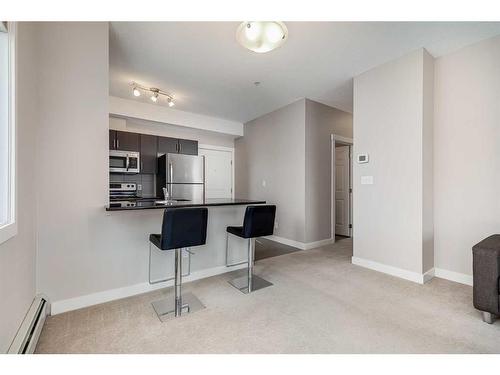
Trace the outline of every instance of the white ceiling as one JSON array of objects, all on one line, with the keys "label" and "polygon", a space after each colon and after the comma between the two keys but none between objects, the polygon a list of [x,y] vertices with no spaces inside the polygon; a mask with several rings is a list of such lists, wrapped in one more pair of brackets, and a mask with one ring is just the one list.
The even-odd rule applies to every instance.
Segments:
[{"label": "white ceiling", "polygon": [[[352,77],[383,63],[394,59],[420,47],[425,47],[435,58],[447,54],[469,44],[500,34],[500,23],[435,23],[413,22],[404,23],[374,22],[355,23],[335,22],[286,22],[289,32],[289,40],[281,47],[266,54],[256,54],[241,47],[235,40],[235,32],[239,22],[112,22],[110,28],[110,94],[118,97],[148,101],[147,97],[134,98],[129,85],[131,81],[163,89],[175,96],[177,109],[238,121],[245,122],[272,111],[297,99],[305,97],[348,111],[352,111]],[[262,82],[257,88],[254,84],[255,80]]]}]

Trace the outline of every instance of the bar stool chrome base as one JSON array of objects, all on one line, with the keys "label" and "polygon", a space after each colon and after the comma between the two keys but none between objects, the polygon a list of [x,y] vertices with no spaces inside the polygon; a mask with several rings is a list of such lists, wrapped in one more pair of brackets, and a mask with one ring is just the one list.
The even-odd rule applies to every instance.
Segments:
[{"label": "bar stool chrome base", "polygon": [[272,283],[254,274],[253,273],[251,280],[251,287],[249,291],[248,284],[249,286],[248,280],[248,276],[243,276],[229,281],[229,285],[230,284],[240,291],[245,294],[268,287],[273,285]]},{"label": "bar stool chrome base", "polygon": [[[175,312],[175,297],[173,292],[164,299],[153,302],[152,301],[152,305],[159,319],[163,322],[167,321],[176,317]],[[182,295],[182,299],[181,316],[196,312],[205,309],[205,307],[202,303],[194,294],[190,293],[186,293]]]}]

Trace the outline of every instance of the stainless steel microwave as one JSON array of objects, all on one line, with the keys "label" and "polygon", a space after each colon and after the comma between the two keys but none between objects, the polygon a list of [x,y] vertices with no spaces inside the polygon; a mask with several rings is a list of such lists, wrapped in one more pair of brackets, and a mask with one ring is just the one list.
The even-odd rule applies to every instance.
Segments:
[{"label": "stainless steel microwave", "polygon": [[131,151],[109,150],[109,172],[118,173],[140,173],[140,153]]}]

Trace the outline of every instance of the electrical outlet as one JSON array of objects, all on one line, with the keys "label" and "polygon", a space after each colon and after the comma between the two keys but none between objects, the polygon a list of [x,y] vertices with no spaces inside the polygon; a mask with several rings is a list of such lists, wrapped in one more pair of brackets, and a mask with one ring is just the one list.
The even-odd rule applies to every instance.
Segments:
[{"label": "electrical outlet", "polygon": [[277,221],[275,221],[275,223],[274,228],[277,229],[279,228],[279,225]]},{"label": "electrical outlet", "polygon": [[137,186],[137,190],[141,191],[142,189],[142,184],[138,184]]}]

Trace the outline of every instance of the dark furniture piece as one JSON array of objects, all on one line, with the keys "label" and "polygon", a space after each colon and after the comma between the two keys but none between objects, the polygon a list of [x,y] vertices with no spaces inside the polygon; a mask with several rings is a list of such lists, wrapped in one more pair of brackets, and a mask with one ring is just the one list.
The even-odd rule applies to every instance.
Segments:
[{"label": "dark furniture piece", "polygon": [[166,137],[158,137],[158,154],[177,153],[191,155],[198,155],[198,141],[181,139]]},{"label": "dark furniture piece", "polygon": [[139,152],[140,148],[139,134],[130,132],[126,132],[113,130],[109,130],[109,149],[111,150],[134,151]]},{"label": "dark furniture piece", "polygon": [[140,152],[141,164],[140,169],[141,173],[148,174],[157,174],[157,162],[158,144],[156,136],[150,135],[140,134]]},{"label": "dark furniture piece", "polygon": [[477,244],[473,246],[473,299],[474,307],[482,312],[484,321],[490,324],[493,323],[497,316],[500,315],[500,235],[496,234],[486,238]]},{"label": "dark furniture piece", "polygon": [[[206,243],[208,210],[207,208],[168,208],[164,211],[161,234],[151,234],[149,238],[150,242],[150,272],[151,270],[151,244],[163,251],[175,250],[175,269],[174,296],[169,298],[153,302],[152,305],[160,320],[163,321],[189,313],[203,309],[204,305],[192,293],[182,294],[182,249],[190,247],[203,245]],[[169,280],[167,279],[153,282],[150,275],[149,282],[152,284]]]},{"label": "dark furniture piece", "polygon": [[248,257],[246,263],[248,262],[247,275],[242,277],[237,278],[229,282],[229,283],[242,292],[246,294],[272,285],[273,284],[264,279],[253,274],[253,270],[255,246],[255,238],[271,235],[273,234],[276,209],[276,205],[263,205],[259,206],[248,206],[246,209],[243,224],[242,226],[231,226],[227,227],[226,238],[226,267],[234,266],[245,262],[228,264],[228,235],[231,234],[241,238],[248,239]]}]

